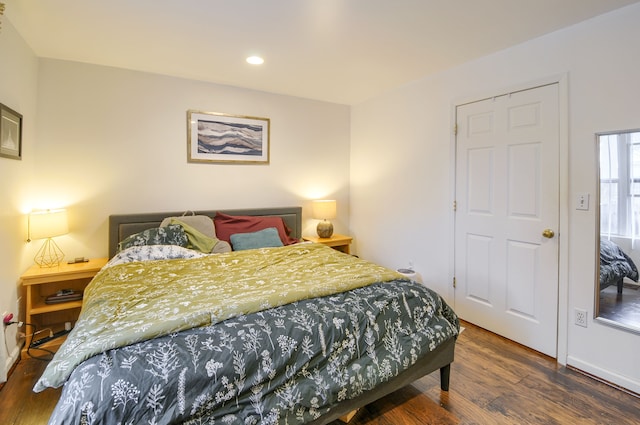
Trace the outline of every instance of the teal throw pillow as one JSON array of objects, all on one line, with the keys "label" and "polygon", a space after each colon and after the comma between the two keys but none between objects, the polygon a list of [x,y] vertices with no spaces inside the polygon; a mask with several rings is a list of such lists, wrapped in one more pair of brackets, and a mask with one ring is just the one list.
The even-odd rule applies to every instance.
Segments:
[{"label": "teal throw pillow", "polygon": [[230,240],[234,251],[271,247],[281,247],[283,244],[275,227],[270,227],[259,231],[247,233],[238,233],[230,235]]}]

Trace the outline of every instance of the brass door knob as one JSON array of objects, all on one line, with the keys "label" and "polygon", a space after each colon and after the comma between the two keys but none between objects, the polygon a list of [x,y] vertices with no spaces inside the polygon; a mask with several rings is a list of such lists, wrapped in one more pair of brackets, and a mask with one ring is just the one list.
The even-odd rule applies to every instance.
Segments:
[{"label": "brass door knob", "polygon": [[542,232],[542,236],[549,239],[554,237],[555,235],[554,231],[550,229],[546,229]]}]

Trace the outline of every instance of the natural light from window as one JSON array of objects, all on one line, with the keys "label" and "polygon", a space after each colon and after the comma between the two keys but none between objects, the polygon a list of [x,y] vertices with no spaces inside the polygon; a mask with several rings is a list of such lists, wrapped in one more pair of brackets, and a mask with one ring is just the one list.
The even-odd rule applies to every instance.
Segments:
[{"label": "natural light from window", "polygon": [[599,135],[600,157],[600,230],[602,235],[610,236],[614,235],[626,237],[635,240],[640,238],[640,130]]}]

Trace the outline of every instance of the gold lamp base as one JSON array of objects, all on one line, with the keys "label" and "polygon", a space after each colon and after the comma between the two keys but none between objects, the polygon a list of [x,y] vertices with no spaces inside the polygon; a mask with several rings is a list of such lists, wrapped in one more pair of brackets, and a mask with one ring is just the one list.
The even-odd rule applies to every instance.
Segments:
[{"label": "gold lamp base", "polygon": [[64,258],[64,254],[61,250],[53,240],[52,238],[47,238],[45,242],[38,252],[34,258],[35,263],[42,267],[56,267],[62,262]]},{"label": "gold lamp base", "polygon": [[317,233],[320,238],[329,238],[332,236],[333,232],[333,226],[331,222],[327,220],[322,220],[324,221],[319,222],[317,226]]}]

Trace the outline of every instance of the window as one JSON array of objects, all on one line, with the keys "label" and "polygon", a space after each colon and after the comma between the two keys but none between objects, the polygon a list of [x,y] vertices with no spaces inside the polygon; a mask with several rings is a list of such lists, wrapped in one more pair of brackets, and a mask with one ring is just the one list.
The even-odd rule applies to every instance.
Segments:
[{"label": "window", "polygon": [[621,236],[636,239],[640,237],[640,130],[633,131],[599,135],[600,175],[600,230],[602,234]]}]

